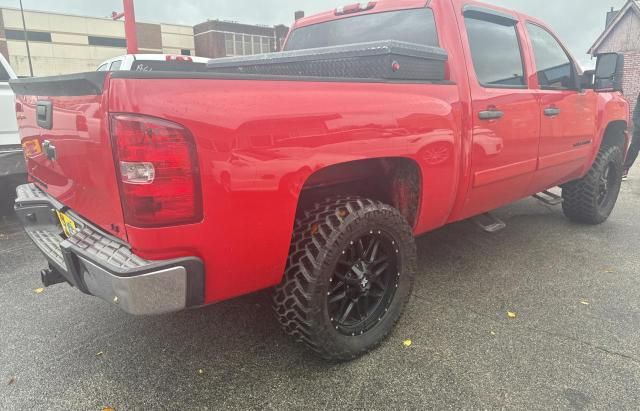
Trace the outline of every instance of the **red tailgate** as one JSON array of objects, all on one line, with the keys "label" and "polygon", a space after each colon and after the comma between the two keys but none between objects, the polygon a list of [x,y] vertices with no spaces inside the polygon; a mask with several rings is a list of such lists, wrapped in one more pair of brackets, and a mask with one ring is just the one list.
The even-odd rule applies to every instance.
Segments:
[{"label": "red tailgate", "polygon": [[122,212],[109,133],[108,109],[104,73],[88,73],[81,75],[50,77],[41,83],[35,82],[17,90],[17,114],[21,137],[27,160],[27,168],[32,180],[48,193],[76,213],[107,231],[124,239],[125,235]]}]

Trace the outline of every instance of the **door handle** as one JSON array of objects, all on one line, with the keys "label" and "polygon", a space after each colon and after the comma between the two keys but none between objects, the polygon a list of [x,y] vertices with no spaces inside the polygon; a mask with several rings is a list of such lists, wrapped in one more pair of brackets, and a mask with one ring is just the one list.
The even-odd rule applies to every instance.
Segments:
[{"label": "door handle", "polygon": [[544,108],[544,115],[548,117],[551,117],[558,116],[561,112],[562,111],[558,108],[554,107]]},{"label": "door handle", "polygon": [[488,109],[490,110],[480,111],[479,114],[479,118],[482,120],[491,120],[503,118],[504,114],[502,111],[496,109]]}]

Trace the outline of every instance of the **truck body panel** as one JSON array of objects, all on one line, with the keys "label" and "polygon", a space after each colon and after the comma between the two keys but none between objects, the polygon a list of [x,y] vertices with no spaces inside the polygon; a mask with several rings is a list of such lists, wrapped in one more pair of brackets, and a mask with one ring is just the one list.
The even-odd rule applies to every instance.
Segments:
[{"label": "truck body panel", "polygon": [[[315,172],[333,165],[374,158],[398,157],[410,159],[420,166],[424,197],[414,231],[421,233],[443,225],[453,204],[459,168],[459,111],[453,107],[457,99],[457,87],[453,85],[381,84],[371,83],[245,80],[195,79],[144,79],[142,75],[137,78],[111,78],[109,108],[114,112],[139,112],[177,122],[190,130],[196,140],[203,184],[205,221],[201,224],[153,230],[127,227],[128,238],[136,253],[149,259],[169,258],[184,255],[206,256],[206,269],[217,274],[207,284],[208,302],[252,291],[278,283],[285,265],[299,196],[305,183]],[[213,93],[225,98],[209,99]],[[194,99],[204,103],[194,106]],[[170,108],[164,103],[168,100],[172,101]],[[154,231],[169,234],[159,236]]]},{"label": "truck body panel", "polygon": [[[26,151],[27,169],[31,179],[44,189],[49,194],[79,214],[86,216],[95,224],[104,230],[122,239],[126,239],[114,165],[109,134],[108,115],[108,94],[103,95],[65,96],[50,96],[45,99],[35,97],[19,98],[21,108],[19,124],[23,144],[31,148]],[[44,129],[38,125],[37,116],[38,102],[44,101],[51,102],[52,112],[52,129]]]}]

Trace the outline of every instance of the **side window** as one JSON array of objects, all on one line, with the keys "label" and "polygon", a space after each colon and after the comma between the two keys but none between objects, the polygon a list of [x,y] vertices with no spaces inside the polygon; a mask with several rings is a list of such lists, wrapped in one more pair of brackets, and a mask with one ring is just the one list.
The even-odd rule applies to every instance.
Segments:
[{"label": "side window", "polygon": [[106,63],[98,67],[97,71],[107,71],[109,66],[109,65],[110,64]]},{"label": "side window", "polygon": [[526,82],[523,61],[515,22],[499,20],[491,21],[475,17],[465,16],[465,22],[475,71],[480,84],[486,87],[507,88],[526,88]]},{"label": "side window", "polygon": [[573,64],[565,51],[555,38],[546,30],[541,27],[527,22],[527,30],[531,41],[534,54],[538,80],[541,88],[546,89],[571,89],[575,88]]},{"label": "side window", "polygon": [[120,68],[122,64],[122,60],[118,60],[116,61],[115,61],[111,64],[110,71],[116,71],[120,70]]}]

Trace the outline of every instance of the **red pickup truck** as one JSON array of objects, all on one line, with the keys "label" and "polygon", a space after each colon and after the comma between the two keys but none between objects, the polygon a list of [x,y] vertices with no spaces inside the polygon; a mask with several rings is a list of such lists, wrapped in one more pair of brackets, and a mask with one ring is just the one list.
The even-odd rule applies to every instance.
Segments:
[{"label": "red pickup truck", "polygon": [[349,360],[370,350],[390,332],[409,299],[417,262],[414,237],[449,223],[473,217],[558,185],[562,188],[562,208],[570,220],[595,225],[606,220],[617,201],[628,137],[629,106],[620,93],[623,60],[616,54],[600,55],[596,70],[583,73],[567,49],[542,22],[519,13],[467,0],[384,0],[348,6],[296,21],[281,54],[211,62],[207,72],[103,72],[12,81],[17,98],[17,115],[31,183],[18,188],[15,208],[28,233],[50,264],[41,274],[45,286],[65,282],[134,314],[157,314],[210,304],[273,286],[275,313],[285,331],[326,359]]}]

